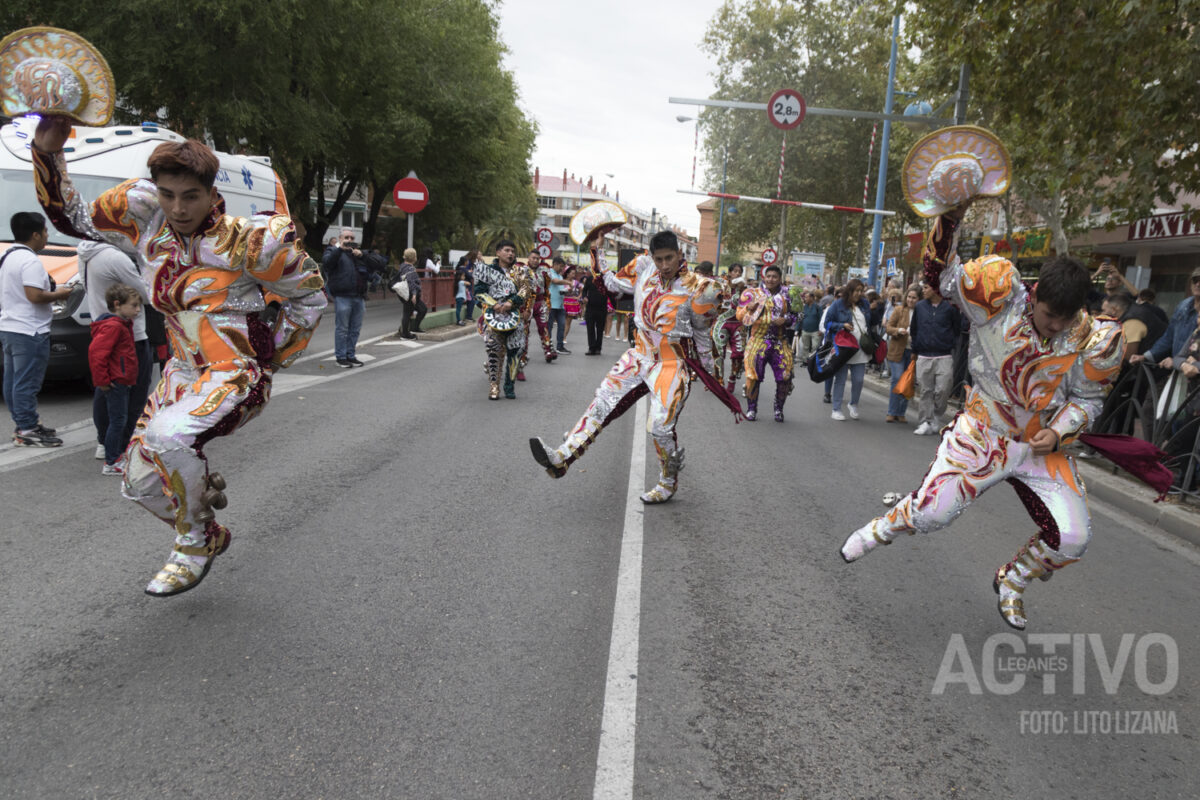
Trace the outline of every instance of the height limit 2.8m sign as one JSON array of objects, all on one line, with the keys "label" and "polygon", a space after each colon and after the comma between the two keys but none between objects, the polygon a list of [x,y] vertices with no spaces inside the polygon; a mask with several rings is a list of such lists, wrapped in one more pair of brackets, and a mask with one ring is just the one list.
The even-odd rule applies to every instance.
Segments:
[{"label": "height limit 2.8m sign", "polygon": [[771,123],[782,130],[790,130],[796,128],[804,119],[806,112],[806,105],[803,97],[799,92],[789,89],[782,89],[775,92],[771,97],[767,105],[767,114]]}]

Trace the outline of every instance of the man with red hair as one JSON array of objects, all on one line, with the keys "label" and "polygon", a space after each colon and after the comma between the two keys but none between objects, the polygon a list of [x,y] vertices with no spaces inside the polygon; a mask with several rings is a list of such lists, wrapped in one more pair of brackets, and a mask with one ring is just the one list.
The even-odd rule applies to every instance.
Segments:
[{"label": "man with red hair", "polygon": [[[191,589],[205,577],[214,558],[229,546],[230,531],[215,522],[213,510],[225,507],[225,480],[210,470],[202,448],[213,438],[229,434],[261,412],[269,397],[273,371],[292,362],[308,343],[326,304],[317,267],[305,254],[293,223],[286,215],[262,214],[247,218],[229,216],[213,184],[220,164],[212,150],[197,140],[163,143],[147,160],[152,180],[128,180],[88,203],[77,192],[67,174],[62,149],[72,127],[66,118],[47,114],[38,125],[32,149],[37,195],[51,221],[63,234],[112,243],[136,258],[152,304],[164,314],[173,356],[136,427],[128,452],[123,492],[175,529],[175,545],[166,563],[145,589],[151,596],[170,596]],[[272,323],[263,318],[269,303],[280,307]]]}]

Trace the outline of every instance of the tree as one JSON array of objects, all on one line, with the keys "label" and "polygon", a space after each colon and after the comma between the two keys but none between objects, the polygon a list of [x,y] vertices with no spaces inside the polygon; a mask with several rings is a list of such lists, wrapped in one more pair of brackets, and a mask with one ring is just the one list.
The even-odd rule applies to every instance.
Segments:
[{"label": "tree", "polygon": [[932,93],[949,88],[943,79],[963,63],[971,67],[970,120],[996,131],[1008,148],[1014,165],[1014,190],[1019,199],[1044,218],[1054,235],[1056,251],[1067,253],[1069,233],[1089,227],[1090,210],[1106,207],[1114,210],[1110,225],[1146,216],[1159,204],[1174,205],[1183,194],[1200,194],[1200,4],[1194,0],[1101,0],[1084,4],[1034,0],[1024,2],[962,3],[951,0],[925,0],[905,20],[911,46],[921,48],[921,64],[912,77]]},{"label": "tree", "polygon": [[[110,63],[119,93],[118,122],[158,121],[181,134],[204,139],[223,150],[269,155],[284,183],[292,215],[307,224],[307,244],[318,247],[346,201],[364,181],[380,202],[398,178],[415,169],[430,187],[434,202],[418,219],[418,228],[429,241],[458,230],[463,236],[518,195],[526,182],[535,129],[518,109],[512,77],[500,67],[501,45],[492,3],[481,0],[285,0],[216,0],[202,5],[126,0],[118,12],[94,0],[9,0],[0,11],[0,23],[6,29],[49,24],[77,31],[98,47]],[[380,203],[373,201],[369,221],[373,227]]]},{"label": "tree", "polygon": [[[727,0],[711,20],[703,45],[716,59],[717,98],[766,101],[775,90],[786,87],[798,90],[811,106],[882,111],[884,103],[890,46],[890,24],[879,24],[874,6],[852,0]],[[879,143],[868,163],[872,125],[868,122],[836,117],[812,115],[788,135],[782,197],[786,199],[854,206],[861,205],[864,175],[869,170],[874,181]],[[726,143],[729,147],[727,186],[729,193],[775,197],[782,132],[770,125],[763,112],[709,108],[700,115],[705,128],[709,186],[719,188]],[[830,254],[830,261],[841,251],[846,261],[855,251],[858,220],[845,224],[840,214],[794,208],[788,212],[784,252],[794,247]],[[726,246],[733,251],[764,243],[778,244],[780,207],[741,203],[735,216],[725,215]],[[906,208],[900,197],[897,165],[889,168],[887,208]],[[906,135],[894,125],[892,152],[902,154]]]}]

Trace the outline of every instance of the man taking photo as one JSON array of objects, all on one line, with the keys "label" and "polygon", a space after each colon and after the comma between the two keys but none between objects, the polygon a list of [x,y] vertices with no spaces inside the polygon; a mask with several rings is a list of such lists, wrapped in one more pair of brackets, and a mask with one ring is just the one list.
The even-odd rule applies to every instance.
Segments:
[{"label": "man taking photo", "polygon": [[0,341],[3,351],[3,397],[15,424],[14,445],[34,447],[59,447],[62,443],[53,430],[40,425],[37,408],[37,396],[43,381],[50,355],[50,327],[53,314],[51,303],[68,298],[72,291],[69,286],[52,289],[51,280],[36,253],[46,246],[48,239],[45,217],[37,212],[17,212],[10,220],[14,243],[0,260]]}]

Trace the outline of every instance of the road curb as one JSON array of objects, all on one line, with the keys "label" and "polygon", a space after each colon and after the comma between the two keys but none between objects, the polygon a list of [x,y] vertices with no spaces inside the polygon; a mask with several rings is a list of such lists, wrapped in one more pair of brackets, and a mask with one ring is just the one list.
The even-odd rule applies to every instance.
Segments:
[{"label": "road curb", "polygon": [[[1089,493],[1092,497],[1140,520],[1150,526],[1200,546],[1200,510],[1165,502],[1155,502],[1155,492],[1126,473],[1115,468],[1101,458],[1090,459],[1080,458],[1076,452],[1076,461]],[[890,393],[890,381],[869,375],[866,381],[886,398]]]},{"label": "road curb", "polygon": [[1075,458],[1084,479],[1089,495],[1139,519],[1151,526],[1200,546],[1200,512],[1168,502],[1155,502],[1155,492],[1121,470],[1113,473],[1113,467],[1101,466],[1108,463],[1100,459],[1091,460]]}]

